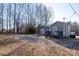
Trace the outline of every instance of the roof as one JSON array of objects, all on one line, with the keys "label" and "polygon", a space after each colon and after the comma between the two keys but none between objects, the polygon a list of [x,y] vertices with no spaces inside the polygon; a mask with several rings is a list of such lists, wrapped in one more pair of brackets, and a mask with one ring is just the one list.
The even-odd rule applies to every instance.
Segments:
[{"label": "roof", "polygon": [[56,21],[56,22],[51,25],[51,26],[57,24],[64,24],[65,22]]},{"label": "roof", "polygon": [[68,23],[70,22],[65,22],[58,21],[54,22],[51,26],[53,25],[53,26],[57,24],[60,25],[64,25],[66,23],[70,24]]},{"label": "roof", "polygon": [[67,22],[55,21],[57,22],[55,22],[49,26],[40,26],[40,28],[50,28],[52,26],[61,26],[62,27],[65,23],[69,23]]}]

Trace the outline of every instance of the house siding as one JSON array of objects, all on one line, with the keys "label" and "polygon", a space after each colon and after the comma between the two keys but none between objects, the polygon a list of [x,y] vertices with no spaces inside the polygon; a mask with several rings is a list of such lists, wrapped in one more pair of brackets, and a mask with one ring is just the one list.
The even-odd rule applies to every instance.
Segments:
[{"label": "house siding", "polygon": [[45,27],[39,28],[43,30],[40,31],[42,35],[43,33],[44,35],[48,33],[48,35],[57,36],[57,35],[63,37],[61,36],[69,37],[70,35],[70,27],[69,23],[65,22],[57,22],[53,23],[50,27]]},{"label": "house siding", "polygon": [[69,23],[65,23],[63,27],[63,36],[67,36],[66,37],[70,36],[70,25],[67,24]]}]

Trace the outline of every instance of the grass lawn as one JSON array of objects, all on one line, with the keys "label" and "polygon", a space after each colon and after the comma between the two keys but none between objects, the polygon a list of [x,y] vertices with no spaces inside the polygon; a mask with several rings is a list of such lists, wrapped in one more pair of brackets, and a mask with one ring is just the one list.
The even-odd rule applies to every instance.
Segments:
[{"label": "grass lawn", "polygon": [[73,55],[71,56],[75,55],[73,56],[78,55],[79,55],[79,51],[78,50],[70,49],[61,45],[56,43],[54,39],[54,41],[52,40],[43,40],[33,41],[35,40],[31,41],[27,40],[29,39],[25,40],[21,39],[17,39],[16,40],[15,35],[9,35],[5,34],[7,35],[1,34],[0,35],[0,55],[6,55],[11,56],[9,55],[16,56],[64,56],[62,55],[66,56]]}]

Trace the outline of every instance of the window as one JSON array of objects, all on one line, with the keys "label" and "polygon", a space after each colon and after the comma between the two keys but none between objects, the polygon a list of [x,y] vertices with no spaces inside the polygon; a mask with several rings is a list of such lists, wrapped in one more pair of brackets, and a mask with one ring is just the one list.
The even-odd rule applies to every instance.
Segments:
[{"label": "window", "polygon": [[55,25],[54,30],[57,31],[57,27]]}]

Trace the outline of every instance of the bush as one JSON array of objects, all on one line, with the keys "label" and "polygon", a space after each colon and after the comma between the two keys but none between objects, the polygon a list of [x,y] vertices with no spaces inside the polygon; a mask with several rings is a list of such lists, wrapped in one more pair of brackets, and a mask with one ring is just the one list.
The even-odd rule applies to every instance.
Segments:
[{"label": "bush", "polygon": [[35,34],[36,32],[36,28],[31,26],[30,28],[29,26],[25,32],[27,34]]}]

